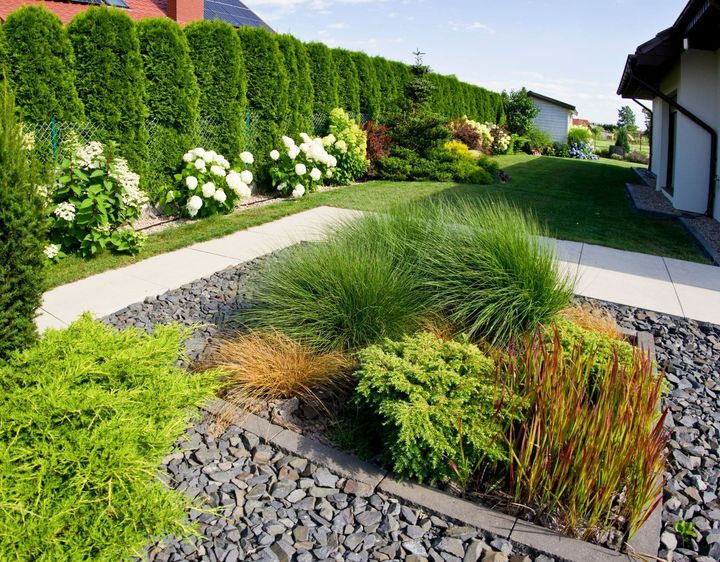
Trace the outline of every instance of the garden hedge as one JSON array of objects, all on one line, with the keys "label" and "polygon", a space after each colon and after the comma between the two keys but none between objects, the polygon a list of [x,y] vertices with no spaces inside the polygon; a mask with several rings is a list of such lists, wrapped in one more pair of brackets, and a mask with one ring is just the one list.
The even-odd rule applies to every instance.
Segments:
[{"label": "garden hedge", "polygon": [[278,46],[283,57],[284,66],[288,77],[288,110],[283,121],[286,132],[289,136],[296,137],[299,133],[312,131],[313,107],[313,99],[314,95],[312,80],[310,75],[309,60],[304,44],[289,34],[277,35]]},{"label": "garden hedge", "polygon": [[254,154],[256,163],[256,180],[260,185],[269,183],[269,177],[267,171],[270,152],[286,132],[284,120],[287,116],[288,108],[288,75],[285,69],[283,56],[273,33],[263,28],[242,27],[237,30],[242,46],[247,75],[247,92],[248,108],[252,117],[249,146]]},{"label": "garden hedge", "polygon": [[334,108],[339,106],[338,81],[338,75],[333,61],[331,49],[325,45],[320,43],[310,43],[306,45],[309,58],[314,90],[314,113],[317,115],[327,116]]},{"label": "garden hedge", "polygon": [[332,49],[332,57],[338,76],[338,87],[339,106],[349,112],[357,116],[360,112],[360,96],[361,86],[357,69],[351,52],[344,49]]},{"label": "garden hedge", "polygon": [[351,52],[357,70],[360,87],[360,113],[364,115],[367,119],[375,120],[380,116],[381,102],[381,90],[380,83],[376,69],[371,58],[366,54],[362,52]]},{"label": "garden hedge", "polygon": [[97,138],[86,140],[114,141],[118,143],[121,154],[126,157],[132,169],[143,176],[146,170],[147,152],[147,132],[145,124],[147,109],[144,103],[145,82],[135,24],[127,14],[120,10],[103,7],[91,7],[75,16],[66,28],[73,46],[76,62],[75,84],[80,98],[84,104],[87,119],[99,128]]},{"label": "garden hedge", "polygon": [[154,199],[169,189],[175,181],[173,177],[181,162],[183,154],[192,146],[197,144],[197,123],[199,115],[199,92],[186,37],[177,23],[170,19],[143,19],[137,26],[146,84],[146,103],[150,117],[154,122],[149,152],[150,161],[147,184]]},{"label": "garden hedge", "polygon": [[59,17],[40,6],[25,6],[9,15],[0,32],[5,71],[16,94],[21,117],[27,121],[39,124],[48,123],[53,117],[61,121],[81,121],[83,117],[83,107],[75,87],[73,49]]},{"label": "garden hedge", "polygon": [[208,20],[189,24],[185,30],[200,92],[199,102],[200,124],[204,148],[219,152],[232,162],[244,148],[246,127],[245,118],[247,103],[246,95],[247,87],[246,73],[240,40],[234,27],[226,22],[218,20]]},{"label": "garden hedge", "polygon": [[45,227],[43,204],[36,189],[30,164],[23,146],[22,130],[16,119],[13,96],[6,82],[0,89],[0,241],[0,280],[0,332],[3,336],[0,340],[0,360],[14,349],[21,349],[33,343],[37,336],[34,320],[35,314],[41,303],[43,290]]}]

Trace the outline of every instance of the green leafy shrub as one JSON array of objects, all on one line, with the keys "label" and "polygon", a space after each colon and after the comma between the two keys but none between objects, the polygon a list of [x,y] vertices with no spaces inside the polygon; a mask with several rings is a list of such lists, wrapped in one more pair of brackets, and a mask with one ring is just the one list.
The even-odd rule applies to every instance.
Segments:
[{"label": "green leafy shrub", "polygon": [[179,162],[187,149],[197,143],[197,132],[199,92],[186,38],[178,24],[167,18],[159,19],[146,19],[138,22],[137,29],[146,82],[145,102],[151,119],[155,122],[149,154],[148,179],[146,183],[151,197],[155,202],[161,202],[163,196],[172,185]]},{"label": "green leafy shrub", "polygon": [[507,418],[507,409],[497,407],[503,399],[495,384],[495,368],[493,360],[487,357],[475,346],[467,342],[444,341],[425,331],[414,336],[405,336],[398,342],[386,341],[381,345],[372,346],[359,352],[360,368],[357,372],[358,382],[356,397],[365,413],[377,417],[380,422],[375,429],[382,437],[385,453],[395,473],[401,477],[434,483],[453,477],[457,466],[462,463],[476,467],[481,461],[500,462],[507,460],[501,429]]},{"label": "green leafy shrub", "polygon": [[301,132],[312,130],[313,114],[313,105],[314,91],[310,73],[309,59],[304,44],[293,36],[286,34],[277,36],[278,45],[283,56],[284,65],[288,78],[288,112],[284,122],[284,128],[290,136],[296,136]]},{"label": "green leafy shrub", "polygon": [[147,112],[145,104],[145,81],[135,24],[123,10],[92,7],[81,12],[68,24],[67,29],[75,54],[75,82],[79,97],[84,104],[86,118],[99,127],[97,139],[103,142],[113,141],[118,143],[121,152],[127,159],[131,167],[142,176],[146,170],[148,136],[145,123]]},{"label": "green leafy shrub", "polygon": [[568,133],[567,140],[568,145],[583,143],[590,143],[592,140],[592,134],[587,128],[583,127],[571,127]]},{"label": "green leafy shrub", "polygon": [[249,198],[251,194],[251,185],[254,179],[252,172],[248,169],[255,159],[250,152],[241,152],[240,159],[243,163],[242,168],[230,169],[230,162],[222,155],[199,147],[187,152],[183,157],[184,168],[176,177],[178,185],[166,193],[165,200],[177,214],[191,218],[211,216],[217,214],[226,214],[232,212],[238,199]]},{"label": "green leafy shrub", "polygon": [[34,318],[42,299],[44,280],[43,272],[45,259],[43,253],[46,235],[43,204],[35,185],[34,172],[23,144],[22,128],[16,120],[14,98],[7,83],[0,84],[0,241],[0,280],[0,332],[3,336],[0,340],[0,359],[13,350],[32,344],[37,336]]},{"label": "green leafy shrub", "polygon": [[367,157],[367,136],[355,120],[354,122],[342,108],[334,108],[329,117],[329,135],[324,138],[323,142],[328,152],[336,158],[338,164],[333,171],[332,182],[340,185],[347,185],[366,175],[369,168],[369,163]]},{"label": "green leafy shrub", "polygon": [[253,118],[253,124],[250,145],[257,156],[256,182],[263,187],[269,185],[270,179],[267,170],[269,162],[269,154],[274,144],[284,131],[278,117],[286,116],[288,109],[288,77],[284,64],[284,60],[273,33],[263,28],[255,28],[244,26],[237,31],[241,41],[247,74],[247,91],[248,107]]},{"label": "green leafy shrub", "polygon": [[530,150],[535,153],[544,151],[553,145],[553,141],[549,133],[537,127],[533,126],[528,131],[526,135]]},{"label": "green leafy shrub", "polygon": [[363,85],[360,83],[358,70],[355,64],[355,60],[351,52],[344,49],[337,48],[332,50],[332,59],[335,66],[338,77],[338,92],[339,102],[338,107],[342,108],[357,117],[360,112],[360,93]]},{"label": "green leafy shrub", "polygon": [[96,141],[76,148],[71,155],[60,163],[57,182],[50,193],[47,207],[49,234],[57,258],[74,252],[84,257],[94,256],[106,248],[114,252],[134,254],[140,251],[145,237],[133,230],[131,223],[140,216],[142,207],[147,201],[147,196],[139,187],[140,177],[130,169],[127,161],[118,155],[117,147],[113,142],[106,145]]},{"label": "green leafy shrub", "polygon": [[246,91],[247,81],[240,40],[233,26],[226,22],[217,20],[190,23],[184,28],[200,93],[199,106],[202,127],[206,128],[206,148],[228,156],[232,163],[244,148],[245,140],[245,115],[247,107]]},{"label": "green leafy shrub", "polygon": [[615,146],[624,148],[625,153],[630,152],[631,148],[630,146],[629,135],[627,128],[622,126],[617,128]]},{"label": "green leafy shrub", "polygon": [[371,58],[366,54],[362,52],[351,52],[358,74],[358,78],[360,86],[359,92],[360,104],[360,112],[368,120],[376,120],[380,115],[381,103],[380,96],[381,89],[375,66],[374,66]]},{"label": "green leafy shrub", "polygon": [[525,136],[532,127],[534,119],[539,113],[539,109],[535,104],[524,87],[520,90],[513,90],[509,92],[503,91],[502,96],[507,126],[510,133],[521,136]]},{"label": "green leafy shrub", "polygon": [[186,511],[192,502],[182,493],[168,490],[156,476],[161,462],[189,422],[190,414],[212,396],[218,373],[189,375],[175,366],[189,332],[174,326],[157,326],[153,337],[139,330],[118,332],[85,316],[63,331],[48,331],[38,345],[12,355],[0,367],[0,499],[5,509],[0,511],[0,550],[8,559],[41,561],[88,560],[114,562],[135,556],[147,543],[170,535],[187,536]]},{"label": "green leafy shrub", "polygon": [[333,61],[331,49],[325,45],[320,43],[307,43],[306,48],[309,59],[312,82],[314,90],[314,111],[315,115],[327,117],[334,108],[339,107],[339,87],[337,70]]},{"label": "green leafy shrub", "polygon": [[7,76],[17,96],[17,102],[21,117],[28,122],[46,125],[53,117],[62,121],[79,121],[83,119],[83,107],[75,87],[74,67],[75,63],[72,47],[60,20],[57,16],[41,6],[25,6],[11,13],[0,29],[0,42],[3,46]]},{"label": "green leafy shrub", "polygon": [[571,357],[573,350],[577,349],[581,350],[581,358],[586,359],[593,359],[595,371],[608,364],[615,354],[618,358],[619,365],[630,366],[635,352],[634,348],[629,342],[612,338],[602,333],[584,328],[575,323],[563,318],[556,318],[553,327],[548,328],[548,336],[550,344],[555,331],[557,331],[558,339],[564,350],[566,357]]}]

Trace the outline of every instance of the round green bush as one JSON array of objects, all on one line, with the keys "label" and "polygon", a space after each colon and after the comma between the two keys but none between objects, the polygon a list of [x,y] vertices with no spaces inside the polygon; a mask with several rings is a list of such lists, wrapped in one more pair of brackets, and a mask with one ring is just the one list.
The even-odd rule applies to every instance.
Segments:
[{"label": "round green bush", "polygon": [[362,52],[351,52],[358,73],[358,77],[360,88],[360,113],[368,120],[377,120],[380,116],[381,98],[380,85],[375,67],[370,57],[366,54]]},{"label": "round green bush", "polygon": [[309,62],[305,48],[302,42],[290,35],[284,34],[276,37],[283,59],[284,65],[288,78],[288,108],[283,123],[284,132],[289,136],[295,137],[302,132],[312,131],[313,107],[313,88],[310,76]]},{"label": "round green bush", "polygon": [[61,121],[80,121],[83,117],[83,107],[75,87],[74,79],[74,56],[71,44],[59,18],[42,6],[25,6],[11,13],[0,30],[0,42],[2,42],[7,76],[17,96],[17,104],[23,120],[40,124],[48,123],[52,117]]},{"label": "round green bush", "polygon": [[148,177],[147,185],[150,196],[155,201],[171,187],[174,181],[174,175],[181,163],[183,154],[197,143],[197,131],[199,92],[186,39],[179,25],[168,19],[146,19],[137,24],[140,48],[146,80],[146,104],[153,124],[150,134]]},{"label": "round green bush", "polygon": [[333,49],[332,54],[332,58],[338,75],[339,85],[339,106],[352,114],[356,117],[360,112],[360,94],[361,86],[358,73],[352,54],[348,51],[344,49]]},{"label": "round green bush", "polygon": [[584,143],[588,143],[592,140],[592,136],[589,130],[584,127],[571,127],[568,133],[567,140],[568,145]]},{"label": "round green bush", "polygon": [[240,40],[233,26],[226,22],[217,20],[190,23],[184,28],[200,93],[199,100],[200,121],[199,126],[204,148],[223,154],[231,161],[237,159],[245,144],[247,98],[246,93],[247,81]]},{"label": "round green bush", "polygon": [[331,50],[323,44],[319,43],[310,43],[305,46],[309,57],[312,79],[314,90],[314,114],[322,118],[326,118],[334,108],[339,106],[338,81],[338,75],[333,60]]},{"label": "round green bush", "polygon": [[252,121],[248,148],[254,153],[256,162],[256,182],[261,185],[269,185],[268,164],[270,160],[269,154],[275,144],[286,132],[283,128],[283,123],[278,118],[285,118],[288,110],[288,76],[285,69],[283,56],[274,35],[266,29],[246,27],[242,27],[237,30],[242,46],[247,75],[247,93],[248,107]]},{"label": "round green bush", "polygon": [[0,360],[15,349],[23,348],[33,343],[37,336],[34,320],[36,311],[41,305],[44,281],[44,262],[45,226],[43,204],[33,180],[33,173],[23,143],[22,129],[16,118],[13,96],[6,82],[0,89],[0,241],[0,280],[0,332],[3,336],[0,340]]},{"label": "round green bush", "polygon": [[84,105],[87,119],[98,128],[97,138],[87,140],[113,141],[118,143],[121,154],[127,159],[132,169],[143,176],[146,170],[147,148],[147,132],[145,122],[148,113],[144,102],[145,82],[135,23],[121,10],[97,7],[92,7],[76,15],[66,28],[73,46],[76,62],[75,82],[78,94]]}]

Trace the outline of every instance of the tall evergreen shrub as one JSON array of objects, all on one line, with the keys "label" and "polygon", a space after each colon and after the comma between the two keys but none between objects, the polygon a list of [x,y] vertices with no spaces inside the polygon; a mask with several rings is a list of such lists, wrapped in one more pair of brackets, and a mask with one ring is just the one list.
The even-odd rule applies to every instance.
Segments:
[{"label": "tall evergreen shrub", "polygon": [[326,45],[319,43],[308,43],[306,47],[309,58],[311,71],[311,75],[314,88],[314,113],[319,116],[327,117],[333,109],[339,105],[338,85],[338,75],[333,60],[331,51]]},{"label": "tall evergreen shrub", "polygon": [[399,94],[395,83],[390,74],[391,73],[389,61],[381,57],[373,57],[371,60],[379,83],[380,91],[380,102],[379,112],[383,117],[387,117],[392,113],[393,109],[396,105],[396,101]]},{"label": "tall evergreen shrub", "polygon": [[353,52],[352,55],[357,70],[360,89],[360,113],[370,120],[377,120],[380,116],[381,95],[379,82],[375,67],[370,57],[366,54],[362,52]]},{"label": "tall evergreen shrub", "polygon": [[339,106],[347,111],[352,113],[357,116],[360,112],[360,86],[358,71],[351,53],[344,49],[333,49],[332,54],[333,61],[338,75],[338,88]]},{"label": "tall evergreen shrub", "polygon": [[25,6],[11,13],[0,30],[0,39],[7,76],[17,96],[18,109],[24,121],[34,123],[48,123],[52,117],[62,121],[80,121],[83,117],[83,107],[75,87],[74,68],[75,64],[72,46],[59,18],[41,6]]},{"label": "tall evergreen shrub", "polygon": [[174,174],[182,162],[182,156],[198,142],[197,131],[199,92],[186,38],[178,24],[170,19],[145,19],[137,24],[137,28],[146,82],[146,103],[150,117],[154,122],[149,151],[148,190],[156,201],[174,184]]},{"label": "tall evergreen shrub", "polygon": [[283,58],[285,70],[288,78],[288,109],[283,124],[284,129],[289,136],[296,137],[301,132],[309,132],[312,128],[313,106],[313,87],[310,75],[309,60],[303,43],[289,34],[283,34],[276,37]]},{"label": "tall evergreen shrub", "polygon": [[247,74],[247,101],[252,120],[251,140],[250,144],[256,160],[256,181],[260,184],[269,184],[268,165],[270,152],[285,132],[282,124],[288,113],[288,75],[285,69],[283,56],[273,33],[263,28],[240,27],[237,31],[241,41]]},{"label": "tall evergreen shrub", "polygon": [[127,159],[132,169],[143,176],[146,169],[147,147],[147,132],[145,124],[147,109],[144,102],[145,84],[141,58],[135,24],[123,10],[101,7],[92,7],[76,15],[66,28],[74,49],[76,64],[76,87],[80,98],[84,104],[87,119],[98,128],[97,140],[105,141],[112,140],[119,144],[120,153]]},{"label": "tall evergreen shrub", "polygon": [[34,320],[35,313],[41,302],[44,280],[43,274],[44,264],[45,223],[43,205],[33,181],[33,173],[23,143],[22,129],[15,116],[14,96],[5,82],[0,89],[0,335],[0,359],[13,350],[25,347],[32,343],[37,336]]},{"label": "tall evergreen shrub", "polygon": [[240,40],[234,28],[229,23],[218,20],[208,20],[189,24],[184,28],[200,92],[199,101],[200,124],[206,150],[216,150],[232,161],[236,159],[245,146],[246,114],[247,104],[246,95],[247,81]]}]

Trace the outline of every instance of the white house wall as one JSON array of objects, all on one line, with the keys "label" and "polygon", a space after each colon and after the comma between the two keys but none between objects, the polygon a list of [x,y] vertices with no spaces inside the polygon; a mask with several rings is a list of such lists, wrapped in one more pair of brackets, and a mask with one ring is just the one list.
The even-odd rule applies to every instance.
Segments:
[{"label": "white house wall", "polygon": [[543,100],[531,98],[540,111],[534,121],[536,127],[548,133],[553,141],[564,143],[567,139],[567,135],[571,125],[573,112],[569,110]]},{"label": "white house wall", "polygon": [[653,156],[651,170],[657,177],[656,184],[658,191],[665,187],[665,180],[667,176],[668,131],[669,111],[669,105],[660,98],[654,98],[653,103],[652,144],[651,150]]}]

